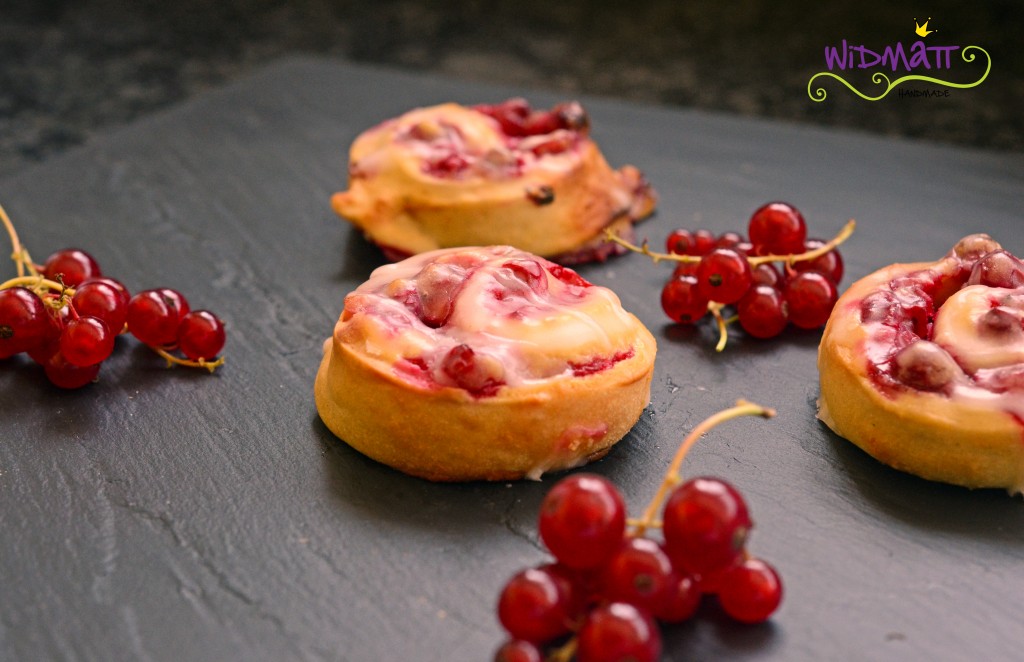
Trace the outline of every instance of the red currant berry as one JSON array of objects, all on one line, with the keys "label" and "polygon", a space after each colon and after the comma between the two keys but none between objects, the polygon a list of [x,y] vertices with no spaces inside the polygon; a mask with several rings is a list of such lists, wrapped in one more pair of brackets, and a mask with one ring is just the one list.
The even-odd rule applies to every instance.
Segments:
[{"label": "red currant berry", "polygon": [[675,276],[667,282],[662,291],[661,298],[661,304],[664,311],[670,319],[683,324],[694,324],[708,312],[708,299],[699,292],[697,277],[692,276]]},{"label": "red currant berry", "polygon": [[741,245],[744,241],[742,236],[735,232],[730,231],[717,236],[715,247],[718,248],[735,248]]},{"label": "red currant berry", "polygon": [[205,310],[191,311],[181,318],[177,333],[177,341],[180,349],[190,360],[197,361],[204,359],[209,360],[215,358],[220,352],[225,344],[226,336],[223,322],[212,313]]},{"label": "red currant berry", "polygon": [[673,271],[672,277],[675,278],[686,276],[696,276],[697,270],[699,266],[699,262],[679,262]]},{"label": "red currant berry", "polygon": [[826,323],[838,298],[838,292],[834,283],[827,277],[817,272],[809,271],[799,273],[787,281],[783,293],[787,306],[789,319],[795,326],[805,329],[819,328]]},{"label": "red currant berry", "polygon": [[740,325],[750,335],[757,338],[770,338],[779,335],[787,325],[787,313],[785,301],[780,291],[774,287],[767,285],[755,285],[740,300],[737,305],[737,309]]},{"label": "red currant berry", "polygon": [[81,367],[85,367],[97,364],[108,358],[113,351],[114,347],[115,334],[111,333],[106,324],[98,318],[89,316],[82,316],[69,320],[60,339],[60,352],[68,363]]},{"label": "red currant berry", "polygon": [[503,626],[512,637],[540,644],[545,643],[568,632],[571,624],[571,587],[563,578],[542,568],[526,569],[511,578],[503,589],[498,602],[498,617]]},{"label": "red currant berry", "polygon": [[93,257],[84,251],[78,249],[70,248],[55,252],[48,257],[43,266],[42,273],[48,278],[56,280],[59,275],[64,285],[71,287],[75,287],[87,279],[102,276],[99,265]]},{"label": "red currant berry", "polygon": [[187,300],[177,291],[167,288],[140,291],[129,301],[127,321],[129,331],[140,341],[151,346],[165,346],[176,343],[180,321],[190,310]]},{"label": "red currant berry", "polygon": [[699,266],[697,274],[698,291],[709,300],[725,304],[736,303],[750,287],[752,282],[751,267],[745,256],[733,249],[719,248],[704,256]]},{"label": "red currant berry", "polygon": [[494,662],[543,662],[543,655],[539,648],[533,643],[519,639],[514,639],[505,642],[496,652],[494,658]]},{"label": "red currant berry", "polygon": [[676,623],[684,621],[692,617],[698,608],[702,595],[701,589],[697,581],[690,575],[673,572],[669,579],[668,588],[661,604],[654,612],[654,616],[661,621],[668,623]]},{"label": "red currant berry", "polygon": [[622,496],[612,483],[603,477],[591,474],[579,474],[560,480],[546,496],[541,506],[539,518],[539,530],[542,540],[558,561],[569,568],[580,569],[595,568],[604,564],[618,548],[622,541],[625,531],[625,505]]},{"label": "red currant berry", "polygon": [[69,363],[58,350],[49,357],[43,365],[45,374],[50,382],[59,388],[70,389],[77,389],[95,381],[100,369],[101,363],[83,367]]},{"label": "red currant berry", "polygon": [[94,278],[86,281],[77,287],[71,304],[80,315],[92,316],[101,319],[114,334],[120,333],[127,320],[129,297],[127,289],[117,281],[107,278]]},{"label": "red currant berry", "polygon": [[758,623],[767,620],[781,603],[783,592],[782,582],[778,574],[770,564],[759,559],[750,558],[727,571],[724,575],[718,593],[718,598],[725,612],[735,619],[745,623]]},{"label": "red currant berry", "polygon": [[761,263],[752,269],[752,284],[756,285],[761,284],[779,288],[781,287],[784,280],[779,271],[775,266],[769,263]]},{"label": "red currant berry", "polygon": [[759,254],[767,253],[781,255],[802,253],[806,236],[806,223],[801,213],[793,206],[783,202],[772,202],[761,207],[754,212],[750,220],[748,233],[752,243]]},{"label": "red currant berry", "polygon": [[698,229],[693,233],[694,243],[693,249],[690,255],[702,256],[706,255],[712,251],[716,246],[717,239],[713,233],[705,229]]},{"label": "red currant berry", "polygon": [[607,605],[596,608],[589,614],[580,629],[578,635],[577,659],[582,662],[655,662],[661,657],[661,637],[657,625],[650,616],[633,606],[626,603],[613,602]]},{"label": "red currant berry", "polygon": [[693,251],[695,247],[695,239],[693,234],[688,230],[680,228],[671,232],[666,239],[666,252],[681,255],[694,255]]},{"label": "red currant berry", "polygon": [[686,482],[672,493],[666,503],[663,516],[663,530],[667,552],[675,568],[681,572],[702,575],[734,564],[743,552],[747,536],[752,524],[745,502],[737,490],[721,479],[700,477]]},{"label": "red currant berry", "polygon": [[969,285],[981,284],[991,287],[1014,289],[1024,286],[1024,263],[1009,252],[1004,249],[997,249],[986,254],[979,259],[972,268],[968,281]]},{"label": "red currant berry", "polygon": [[13,287],[0,291],[0,359],[9,357],[42,344],[46,338],[51,322],[45,305],[40,297],[25,287]]},{"label": "red currant berry", "polygon": [[[840,283],[844,272],[844,266],[842,258],[838,250],[834,249],[814,259],[797,261],[792,264],[792,269],[797,272],[810,271],[816,271],[826,276],[835,284]],[[826,242],[820,239],[809,239],[805,242],[804,251],[808,252],[824,246]]]},{"label": "red currant berry", "polygon": [[653,540],[641,537],[630,537],[624,541],[620,548],[610,559],[602,572],[602,594],[609,601],[626,602],[652,614],[665,601],[669,588],[669,582],[673,574],[671,563],[661,546]]}]

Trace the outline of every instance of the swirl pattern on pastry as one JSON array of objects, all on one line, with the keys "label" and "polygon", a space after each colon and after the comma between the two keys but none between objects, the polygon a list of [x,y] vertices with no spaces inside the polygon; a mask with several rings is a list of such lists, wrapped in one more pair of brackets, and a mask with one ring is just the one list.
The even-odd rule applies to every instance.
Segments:
[{"label": "swirl pattern on pastry", "polygon": [[648,330],[623,308],[612,290],[589,283],[570,269],[509,246],[478,248],[441,249],[378,268],[365,283],[348,295],[332,337],[326,341],[315,388],[316,403],[323,422],[340,438],[363,453],[407,473],[435,480],[501,480],[540,476],[543,472],[573,467],[604,455],[635,424],[648,401],[656,344]]},{"label": "swirl pattern on pastry", "polygon": [[1014,493],[1024,491],[1024,264],[986,235],[971,235],[961,240],[944,258],[932,263],[895,264],[859,280],[840,298],[822,337],[818,361],[821,382],[820,417],[829,427],[884,463],[925,478],[970,487],[1003,487]]},{"label": "swirl pattern on pastry", "polygon": [[497,105],[469,107],[451,103],[413,110],[363,132],[350,148],[349,189],[331,197],[334,210],[361,230],[393,260],[448,246],[509,245],[567,264],[603,259],[622,250],[618,245],[603,240],[605,227],[630,237],[633,223],[652,213],[656,196],[640,172],[630,165],[613,171],[590,136],[588,116],[578,103],[566,102],[548,111],[532,110],[523,99],[513,99]]}]

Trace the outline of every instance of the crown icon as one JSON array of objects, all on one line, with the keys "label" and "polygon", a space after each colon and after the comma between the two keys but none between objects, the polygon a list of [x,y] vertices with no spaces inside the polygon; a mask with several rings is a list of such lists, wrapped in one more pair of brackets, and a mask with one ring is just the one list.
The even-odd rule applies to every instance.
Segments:
[{"label": "crown icon", "polygon": [[917,35],[923,38],[936,31],[937,30],[929,30],[928,25],[931,18],[929,17],[924,23],[923,25],[917,23],[916,18],[914,19],[915,25],[915,31]]}]

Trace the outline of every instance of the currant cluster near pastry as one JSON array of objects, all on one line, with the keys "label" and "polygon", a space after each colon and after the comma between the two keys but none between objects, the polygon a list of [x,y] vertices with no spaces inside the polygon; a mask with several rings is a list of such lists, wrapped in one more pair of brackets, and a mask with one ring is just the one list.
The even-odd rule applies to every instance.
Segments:
[{"label": "currant cluster near pastry", "polygon": [[[719,349],[724,347],[726,325],[737,320],[747,334],[759,338],[777,337],[789,324],[802,329],[817,329],[825,324],[838,297],[838,286],[843,274],[843,260],[836,247],[851,234],[854,226],[852,220],[836,238],[828,242],[807,237],[806,220],[797,208],[785,202],[771,202],[757,209],[749,220],[748,239],[733,231],[716,236],[707,230],[676,229],[666,239],[666,253],[654,253],[645,246],[626,246],[655,258],[678,263],[661,293],[662,308],[671,319],[682,324],[695,324],[709,314],[716,319],[721,333]],[[725,306],[734,306],[736,315],[727,318],[722,312]]]},{"label": "currant cluster near pastry", "polygon": [[[0,284],[0,360],[23,352],[43,367],[49,381],[60,388],[75,389],[96,381],[102,362],[113,354],[117,335],[127,332],[153,349],[170,363],[213,370],[223,364],[223,358],[217,358],[225,342],[224,323],[211,312],[204,310],[192,311],[186,298],[178,291],[168,288],[144,290],[132,296],[121,282],[104,276],[97,261],[85,251],[71,248],[56,251],[41,264],[34,263],[20,242],[12,224],[1,207],[0,217],[11,238],[18,276]],[[182,359],[169,352],[176,349],[187,358]]]},{"label": "currant cluster near pastry", "polygon": [[[765,622],[781,603],[783,588],[778,572],[768,563],[747,553],[746,542],[753,524],[745,500],[733,486],[719,478],[701,477],[681,482],[678,475],[683,458],[698,438],[717,424],[742,415],[773,416],[775,411],[742,401],[700,423],[682,443],[659,490],[639,520],[627,520],[623,496],[609,480],[595,474],[575,474],[558,482],[544,498],[539,517],[539,536],[556,560],[515,574],[505,585],[498,601],[498,617],[510,638],[496,651],[495,662],[568,662],[651,662],[661,657],[661,633],[658,625],[683,622],[694,616],[704,596],[715,595],[724,612],[741,623]],[[661,540],[647,535],[649,529],[661,529]]]}]

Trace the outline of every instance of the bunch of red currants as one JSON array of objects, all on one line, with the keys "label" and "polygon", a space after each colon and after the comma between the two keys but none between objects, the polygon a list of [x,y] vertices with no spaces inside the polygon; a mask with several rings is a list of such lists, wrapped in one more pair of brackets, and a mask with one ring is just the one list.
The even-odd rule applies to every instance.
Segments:
[{"label": "bunch of red currants", "polygon": [[[498,618],[510,637],[498,650],[495,662],[533,662],[576,659],[580,662],[650,662],[661,658],[661,636],[658,623],[678,623],[693,617],[704,595],[715,594],[724,612],[743,624],[766,621],[781,603],[783,589],[778,573],[769,563],[749,555],[745,545],[753,524],[743,498],[733,486],[719,478],[697,477],[676,486],[677,480],[670,476],[640,522],[627,522],[623,496],[611,482],[595,474],[577,474],[559,481],[544,498],[539,515],[539,534],[556,561],[517,573],[505,584],[498,602]],[[646,536],[647,528],[660,526],[664,538],[660,541]],[[660,524],[653,519],[665,495]]]},{"label": "bunch of red currants", "polygon": [[[99,265],[91,255],[79,249],[63,249],[54,253],[40,266],[22,258],[20,272],[27,266],[30,273],[0,284],[0,360],[24,352],[43,367],[47,378],[56,386],[69,389],[85,386],[97,378],[102,363],[113,353],[116,337],[126,330],[173,363],[213,369],[224,362],[218,356],[225,342],[224,323],[212,313],[204,310],[192,311],[185,297],[171,288],[145,290],[132,296],[122,283],[102,275]],[[187,358],[182,360],[167,352],[176,348]]]},{"label": "bunch of red currants", "polygon": [[[771,202],[754,211],[750,220],[747,239],[732,231],[716,237],[710,231],[678,229],[669,234],[666,241],[667,258],[680,261],[661,293],[662,310],[674,321],[685,324],[695,324],[710,311],[717,316],[722,305],[734,305],[739,323],[749,336],[768,338],[779,335],[789,323],[801,329],[816,329],[826,322],[838,297],[838,285],[843,274],[843,260],[834,246],[841,242],[833,240],[830,246],[820,239],[808,239],[805,218],[794,206],[783,202]],[[781,271],[773,262],[782,263]]]}]

